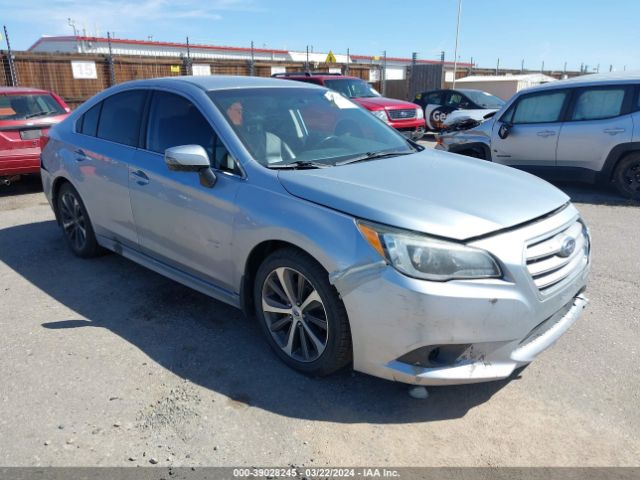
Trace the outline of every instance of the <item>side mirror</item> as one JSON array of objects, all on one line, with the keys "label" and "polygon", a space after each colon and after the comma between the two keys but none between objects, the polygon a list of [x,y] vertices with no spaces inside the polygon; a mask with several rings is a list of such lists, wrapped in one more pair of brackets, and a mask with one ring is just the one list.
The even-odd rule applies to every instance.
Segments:
[{"label": "side mirror", "polygon": [[168,148],[170,149],[165,150],[164,159],[167,166],[170,170],[186,172],[198,172],[201,185],[210,188],[214,186],[217,179],[211,168],[209,158],[207,153],[203,147],[199,145],[185,145]]},{"label": "side mirror", "polygon": [[498,135],[501,139],[505,139],[509,136],[511,129],[514,126],[510,123],[503,123],[499,128]]}]

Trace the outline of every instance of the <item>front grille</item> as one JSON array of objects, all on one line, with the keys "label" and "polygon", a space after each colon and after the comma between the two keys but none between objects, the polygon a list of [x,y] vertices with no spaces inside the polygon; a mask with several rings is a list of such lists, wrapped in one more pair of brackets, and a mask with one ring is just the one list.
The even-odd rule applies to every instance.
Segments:
[{"label": "front grille", "polygon": [[[527,268],[537,288],[543,293],[547,293],[561,286],[564,281],[572,277],[575,272],[582,271],[588,262],[590,245],[588,233],[584,224],[578,220],[558,232],[554,232],[545,238],[537,240],[527,246],[525,253]],[[571,251],[570,246],[573,242],[574,247]]]},{"label": "front grille", "polygon": [[416,109],[397,109],[395,110],[388,110],[388,116],[393,120],[408,120],[416,118]]}]

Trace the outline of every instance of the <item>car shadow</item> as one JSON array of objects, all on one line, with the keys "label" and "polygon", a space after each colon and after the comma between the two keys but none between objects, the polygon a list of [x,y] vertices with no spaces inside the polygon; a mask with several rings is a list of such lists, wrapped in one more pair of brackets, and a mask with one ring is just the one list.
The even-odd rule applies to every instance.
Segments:
[{"label": "car shadow", "polygon": [[563,191],[570,197],[572,202],[599,205],[628,206],[640,206],[640,201],[633,200],[622,196],[616,192],[614,187],[608,185],[604,186],[573,182],[549,181],[555,186]]},{"label": "car shadow", "polygon": [[429,388],[429,398],[423,401],[409,398],[407,386],[344,370],[327,378],[310,378],[288,368],[272,353],[255,321],[246,318],[237,310],[152,272],[120,256],[112,254],[89,260],[78,259],[69,252],[54,220],[0,229],[0,260],[44,293],[77,313],[77,317],[46,321],[42,328],[60,331],[82,328],[104,328],[137,347],[156,362],[179,377],[225,395],[236,404],[251,406],[289,417],[347,423],[394,423],[425,422],[463,417],[470,409],[487,401],[499,390],[518,377],[517,372],[508,380],[472,385]]}]

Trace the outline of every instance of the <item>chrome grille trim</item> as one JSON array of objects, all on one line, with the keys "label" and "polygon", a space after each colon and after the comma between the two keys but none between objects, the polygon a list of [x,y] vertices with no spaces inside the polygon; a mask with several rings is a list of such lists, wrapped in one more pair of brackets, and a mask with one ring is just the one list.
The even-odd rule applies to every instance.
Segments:
[{"label": "chrome grille trim", "polygon": [[[525,258],[528,271],[535,285],[541,293],[547,293],[562,285],[566,279],[567,280],[586,267],[588,262],[590,245],[587,228],[579,219],[559,231],[555,231],[544,238],[536,240],[525,247]],[[562,245],[568,237],[575,241],[575,247],[569,256],[562,256]]]},{"label": "chrome grille trim", "polygon": [[416,109],[395,109],[387,111],[389,116],[393,120],[410,120],[416,118]]}]

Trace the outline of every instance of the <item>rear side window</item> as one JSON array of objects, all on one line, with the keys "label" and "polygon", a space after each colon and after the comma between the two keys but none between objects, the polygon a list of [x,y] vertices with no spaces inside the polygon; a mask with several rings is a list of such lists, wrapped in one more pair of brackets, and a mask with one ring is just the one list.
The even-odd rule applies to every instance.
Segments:
[{"label": "rear side window", "polygon": [[95,136],[97,135],[98,122],[102,105],[102,101],[90,109],[83,115],[78,123],[78,132],[86,135]]},{"label": "rear side window", "polygon": [[426,104],[441,105],[442,105],[443,101],[442,100],[442,92],[436,92],[429,94],[426,98]]},{"label": "rear side window", "polygon": [[140,90],[134,90],[116,94],[104,100],[97,131],[97,136],[103,139],[130,146],[137,146],[139,137],[140,126],[146,97],[146,91]]},{"label": "rear side window", "polygon": [[516,124],[531,123],[546,123],[559,121],[564,103],[567,95],[566,92],[550,92],[550,93],[530,95],[522,98],[517,104],[512,115],[512,123]]},{"label": "rear side window", "polygon": [[586,89],[579,92],[576,99],[571,117],[571,120],[577,121],[582,120],[594,120],[614,117],[622,114],[623,103],[626,91],[623,87],[611,88]]}]

